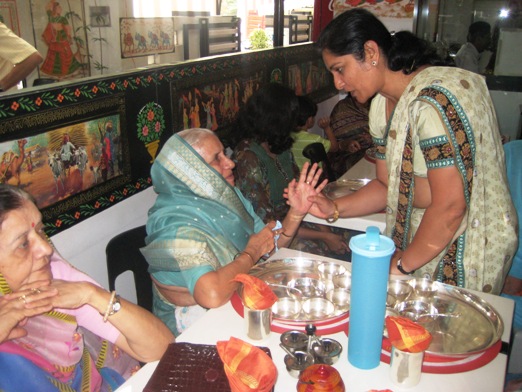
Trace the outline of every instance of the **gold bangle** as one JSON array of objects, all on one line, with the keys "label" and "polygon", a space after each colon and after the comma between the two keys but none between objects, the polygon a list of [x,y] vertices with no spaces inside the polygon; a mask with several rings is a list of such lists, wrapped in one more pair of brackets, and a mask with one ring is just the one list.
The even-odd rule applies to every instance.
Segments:
[{"label": "gold bangle", "polygon": [[293,234],[292,236],[288,235],[284,232],[279,233],[285,237],[289,238],[293,238]]},{"label": "gold bangle", "polygon": [[240,251],[242,252],[238,252],[235,256],[234,259],[235,259],[241,256],[241,254],[244,254],[248,256],[252,262],[252,265],[255,265],[256,263],[252,255],[249,253],[245,251]]},{"label": "gold bangle", "polygon": [[290,215],[288,215],[289,220],[295,222],[301,222],[303,220],[304,216]]},{"label": "gold bangle", "polygon": [[338,207],[335,201],[333,201],[334,207],[334,212],[332,216],[325,219],[329,223],[333,223],[337,221],[339,217],[339,212]]},{"label": "gold bangle", "polygon": [[116,290],[112,291],[110,299],[105,312],[103,316],[103,321],[104,323],[108,321],[107,320],[111,312],[116,295]]}]

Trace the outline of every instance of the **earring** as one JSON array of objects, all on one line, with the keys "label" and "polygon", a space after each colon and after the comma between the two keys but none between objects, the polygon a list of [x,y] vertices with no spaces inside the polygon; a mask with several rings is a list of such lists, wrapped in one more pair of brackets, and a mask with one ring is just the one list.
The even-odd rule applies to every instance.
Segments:
[{"label": "earring", "polygon": [[376,62],[375,60],[371,62],[372,67],[373,66],[376,66],[377,64],[377,60]]}]

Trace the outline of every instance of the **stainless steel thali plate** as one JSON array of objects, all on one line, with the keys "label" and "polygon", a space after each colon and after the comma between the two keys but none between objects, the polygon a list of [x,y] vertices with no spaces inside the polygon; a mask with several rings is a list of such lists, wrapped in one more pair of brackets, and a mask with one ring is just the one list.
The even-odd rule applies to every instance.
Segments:
[{"label": "stainless steel thali plate", "polygon": [[330,198],[336,198],[341,197],[354,192],[361,188],[369,182],[370,182],[370,179],[343,179],[341,178],[336,181],[330,183],[326,185],[323,192]]},{"label": "stainless steel thali plate", "polygon": [[[294,298],[303,303],[311,298],[321,298],[325,301],[314,301],[313,304],[327,304],[326,293],[335,287],[330,279],[324,279],[319,267],[321,264],[330,263],[322,261],[305,258],[287,258],[268,261],[257,265],[248,273],[266,282],[279,298],[289,297]],[[345,313],[347,310],[337,311],[334,305],[329,304],[323,309],[319,309],[315,308],[308,311],[302,310],[299,315],[288,318],[288,320],[297,321],[310,321],[327,320]],[[242,296],[241,287],[238,291],[240,299]],[[285,318],[274,315],[275,318],[285,320]],[[321,313],[321,316],[315,316]]]},{"label": "stainless steel thali plate", "polygon": [[[501,337],[504,327],[503,322],[499,314],[489,303],[467,290],[435,282],[437,289],[435,295],[429,298],[421,297],[409,297],[408,301],[424,302],[428,306],[429,312],[417,315],[413,320],[424,326],[432,334],[432,341],[427,351],[434,354],[456,356],[467,356],[484,351],[494,345]],[[401,307],[396,306],[396,310]]]}]

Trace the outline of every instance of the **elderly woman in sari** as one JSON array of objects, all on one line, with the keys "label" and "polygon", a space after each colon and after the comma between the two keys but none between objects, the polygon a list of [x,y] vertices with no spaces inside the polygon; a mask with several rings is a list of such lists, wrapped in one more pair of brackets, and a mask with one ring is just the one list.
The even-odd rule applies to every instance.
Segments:
[{"label": "elderly woman in sari", "polygon": [[255,213],[252,206],[236,187],[233,174],[234,162],[225,155],[223,145],[215,134],[209,130],[196,128],[182,131],[171,137],[162,148],[150,170],[155,190],[158,194],[156,202],[149,212],[147,227],[146,247],[141,250],[149,263],[154,285],[154,313],[162,319],[176,335],[180,333],[209,308],[219,307],[228,301],[239,285],[231,281],[238,273],[246,273],[265,255],[273,250],[275,246],[283,247],[289,244],[311,204],[306,198],[319,194],[326,182],[317,186],[321,172],[315,164],[308,172],[309,164],[304,167],[299,179],[290,181],[288,203],[290,207],[280,229],[276,229],[276,222],[272,221],[265,225]]},{"label": "elderly woman in sari", "polygon": [[163,323],[149,312],[106,291],[90,278],[62,259],[49,243],[43,231],[42,216],[28,193],[4,183],[0,187],[0,391],[103,391],[114,390],[140,366],[137,361],[146,362],[159,360],[174,337]]}]

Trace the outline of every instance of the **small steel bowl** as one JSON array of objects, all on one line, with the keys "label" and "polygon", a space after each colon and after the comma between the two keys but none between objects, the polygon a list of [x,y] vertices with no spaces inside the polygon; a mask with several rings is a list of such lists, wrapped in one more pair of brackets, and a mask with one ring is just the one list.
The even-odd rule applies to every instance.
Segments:
[{"label": "small steel bowl", "polygon": [[342,348],[341,344],[337,341],[333,339],[327,338],[321,338],[318,343],[314,344],[312,348],[313,353],[317,361],[321,363],[331,365],[337,362],[342,352]]},{"label": "small steel bowl", "polygon": [[397,279],[393,279],[388,282],[388,294],[394,297],[396,302],[402,302],[406,300],[410,296],[413,291],[413,286],[408,283],[409,281]]},{"label": "small steel bowl", "polygon": [[346,267],[340,264],[332,262],[323,262],[325,263],[321,263],[318,267],[319,273],[322,279],[327,280],[332,280],[334,276],[346,273]]},{"label": "small steel bowl", "polygon": [[283,333],[280,337],[280,341],[283,346],[289,351],[293,353],[297,351],[307,351],[308,341],[309,340],[307,334],[299,331],[294,330],[290,330]]},{"label": "small steel bowl", "polygon": [[317,297],[315,298],[309,298],[302,302],[302,311],[304,315],[306,320],[316,320],[325,318],[329,317],[333,315],[335,310],[335,305],[330,301],[324,298]]},{"label": "small steel bowl", "polygon": [[277,300],[272,307],[272,310],[274,317],[285,319],[297,319],[301,311],[301,305],[300,301],[294,298],[288,297],[284,297]]},{"label": "small steel bowl", "polygon": [[315,360],[313,355],[305,351],[295,351],[292,355],[288,354],[284,356],[284,361],[287,370],[290,375],[295,378],[299,378],[301,372],[305,370],[308,367],[314,364]]},{"label": "small steel bowl", "polygon": [[350,290],[351,286],[351,273],[347,271],[343,274],[335,275],[332,279],[335,288],[341,288],[346,290]]},{"label": "small steel bowl", "polygon": [[430,303],[420,300],[407,300],[399,303],[395,306],[395,310],[402,316],[408,318],[413,321],[417,321],[422,318],[426,316],[437,314],[437,310]]},{"label": "small steel bowl", "polygon": [[413,287],[413,289],[416,297],[429,298],[433,297],[438,291],[439,284],[438,282],[423,278],[417,279],[412,279],[407,282]]},{"label": "small steel bowl", "polygon": [[350,309],[350,291],[341,288],[337,288],[327,292],[326,298],[330,301],[335,305],[335,310],[338,314],[346,312]]},{"label": "small steel bowl", "polygon": [[[292,289],[297,289],[300,293],[301,298],[296,299],[302,299],[314,297],[324,297],[325,293],[325,284],[321,280],[313,278],[306,277],[302,278],[293,279],[288,282],[288,287]],[[297,297],[299,294],[294,295]]]}]

